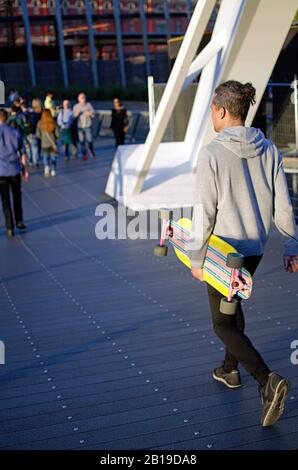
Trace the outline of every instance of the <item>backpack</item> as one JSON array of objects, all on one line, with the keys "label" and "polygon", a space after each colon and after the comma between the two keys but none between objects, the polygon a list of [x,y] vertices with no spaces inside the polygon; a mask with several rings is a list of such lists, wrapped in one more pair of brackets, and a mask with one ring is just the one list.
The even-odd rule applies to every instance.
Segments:
[{"label": "backpack", "polygon": [[23,123],[23,131],[26,137],[27,136],[35,133],[35,129],[33,115],[31,112],[27,111],[28,112],[23,113],[22,117]]},{"label": "backpack", "polygon": [[17,116],[10,116],[8,119],[7,124],[11,127],[18,130],[22,133],[22,135],[24,134],[24,130],[23,121],[20,115],[15,115]]}]

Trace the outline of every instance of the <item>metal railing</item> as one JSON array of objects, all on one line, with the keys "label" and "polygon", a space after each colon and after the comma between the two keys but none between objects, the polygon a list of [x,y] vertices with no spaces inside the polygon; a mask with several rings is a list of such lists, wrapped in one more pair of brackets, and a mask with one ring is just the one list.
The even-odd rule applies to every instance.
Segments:
[{"label": "metal railing", "polygon": [[[144,142],[148,133],[149,129],[149,113],[146,111],[129,111],[127,112],[129,123],[129,127],[126,139],[126,143]],[[98,114],[97,123],[95,124],[94,133],[95,136],[104,137],[112,137],[114,132],[110,129],[111,117],[111,110],[98,110],[97,113]]]},{"label": "metal railing", "polygon": [[293,205],[296,222],[298,225],[298,167],[296,168],[285,168],[288,184],[290,195],[292,202]]},{"label": "metal railing", "polygon": [[298,103],[297,80],[295,76],[293,82],[289,83],[275,83],[269,82],[267,89],[268,95],[268,99],[266,105],[267,131],[267,137],[271,138],[279,148],[298,148]]}]

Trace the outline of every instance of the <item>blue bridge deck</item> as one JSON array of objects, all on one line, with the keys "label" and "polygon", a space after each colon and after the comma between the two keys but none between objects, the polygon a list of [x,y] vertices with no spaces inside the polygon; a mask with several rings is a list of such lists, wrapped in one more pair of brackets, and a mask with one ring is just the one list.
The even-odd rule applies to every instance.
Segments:
[{"label": "blue bridge deck", "polygon": [[23,186],[25,220],[28,225],[28,232],[9,241],[1,230],[0,299],[0,338],[6,346],[6,365],[0,365],[0,449],[298,449],[298,366],[290,364],[291,342],[298,339],[298,277],[284,272],[281,267],[281,238],[273,232],[264,258],[256,274],[254,296],[245,305],[248,333],[272,368],[290,379],[292,385],[284,417],[272,428],[263,430],[259,424],[261,408],[257,388],[250,377],[242,370],[243,389],[230,391],[212,380],[210,373],[221,361],[223,347],[212,331],[205,288],[192,279],[190,272],[178,263],[172,251],[167,258],[155,258],[152,252],[155,240],[98,240],[95,235],[95,208],[98,203],[109,201],[103,192],[113,153],[111,141],[102,139],[96,161],[60,163],[56,178],[44,180],[41,171],[32,175],[29,183]]}]

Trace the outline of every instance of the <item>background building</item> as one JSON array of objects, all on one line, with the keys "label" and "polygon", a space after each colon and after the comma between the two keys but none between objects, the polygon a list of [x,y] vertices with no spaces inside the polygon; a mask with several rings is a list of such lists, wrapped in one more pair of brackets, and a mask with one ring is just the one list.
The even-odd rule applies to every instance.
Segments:
[{"label": "background building", "polygon": [[[152,74],[157,82],[166,81],[169,73],[169,63],[167,51],[167,40],[173,37],[183,35],[186,29],[196,1],[185,0],[0,0],[0,43],[1,51],[0,78],[11,86],[49,85],[54,86],[71,84],[76,85],[120,84],[124,85],[145,83],[148,74]],[[210,31],[216,15],[216,8],[208,28]]]}]

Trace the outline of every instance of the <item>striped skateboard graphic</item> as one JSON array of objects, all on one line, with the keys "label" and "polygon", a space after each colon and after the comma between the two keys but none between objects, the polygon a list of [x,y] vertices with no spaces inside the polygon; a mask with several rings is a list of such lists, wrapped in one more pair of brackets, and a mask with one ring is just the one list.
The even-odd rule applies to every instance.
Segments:
[{"label": "striped skateboard graphic", "polygon": [[[206,255],[203,266],[203,277],[206,282],[226,297],[223,301],[221,307],[222,313],[235,314],[237,301],[234,297],[237,295],[243,299],[247,299],[251,296],[252,290],[252,278],[250,274],[243,266],[244,257],[236,249],[226,242],[215,235],[211,235],[208,244]],[[171,211],[168,211],[168,217],[166,217],[167,212],[163,209],[161,216],[163,222],[160,243],[155,249],[155,255],[160,256],[164,256],[167,254],[166,239],[174,249],[175,253],[180,261],[189,268],[191,268],[188,252],[188,245],[192,237],[192,224],[191,220],[187,218],[183,218],[178,221],[174,221],[171,217]]]}]

